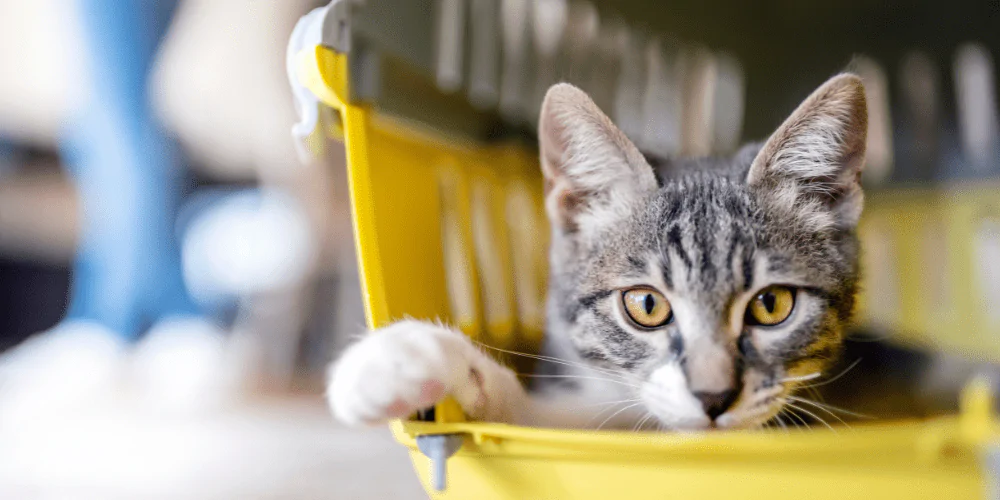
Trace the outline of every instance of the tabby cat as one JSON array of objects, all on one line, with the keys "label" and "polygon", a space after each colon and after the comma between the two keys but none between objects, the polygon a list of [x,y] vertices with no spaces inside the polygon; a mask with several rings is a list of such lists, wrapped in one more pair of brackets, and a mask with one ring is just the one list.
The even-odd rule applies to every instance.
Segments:
[{"label": "tabby cat", "polygon": [[775,418],[800,386],[826,373],[839,354],[854,303],[858,277],[858,245],[855,228],[864,202],[859,179],[864,162],[867,132],[866,96],[860,79],[852,74],[837,74],[805,100],[765,143],[746,146],[728,158],[679,159],[651,164],[584,92],[566,83],[553,86],[544,98],[538,126],[548,214],[552,230],[547,318],[547,361],[562,370],[548,378],[571,382],[528,393],[512,372],[453,328],[407,319],[370,333],[352,346],[331,366],[328,396],[335,417],[348,424],[376,423],[408,416],[451,395],[472,418],[514,424],[569,427],[654,427],[673,430],[758,427]]}]

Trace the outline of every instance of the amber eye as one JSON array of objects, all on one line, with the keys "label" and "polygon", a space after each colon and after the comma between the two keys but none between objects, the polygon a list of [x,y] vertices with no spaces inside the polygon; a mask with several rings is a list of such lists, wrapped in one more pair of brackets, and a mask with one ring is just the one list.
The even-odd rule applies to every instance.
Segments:
[{"label": "amber eye", "polygon": [[764,289],[755,296],[747,308],[747,323],[765,326],[774,326],[786,320],[790,315],[794,307],[796,294],[794,289],[784,286],[772,286]]},{"label": "amber eye", "polygon": [[635,288],[624,291],[622,296],[625,310],[631,320],[640,326],[647,328],[656,328],[669,323],[672,318],[672,309],[668,301],[661,293],[649,288]]}]

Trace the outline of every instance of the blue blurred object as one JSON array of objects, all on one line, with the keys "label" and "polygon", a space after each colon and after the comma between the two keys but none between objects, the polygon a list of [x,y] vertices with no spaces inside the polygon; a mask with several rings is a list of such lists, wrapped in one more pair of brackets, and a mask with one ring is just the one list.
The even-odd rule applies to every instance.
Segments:
[{"label": "blue blurred object", "polygon": [[149,78],[155,55],[175,11],[177,1],[119,0],[77,0],[77,8],[85,44],[88,92],[61,145],[81,197],[82,219],[81,237],[75,268],[68,320],[93,320],[133,341],[144,327],[166,316],[198,315],[198,309],[185,289],[174,227],[184,180],[184,161],[178,147],[157,119],[150,103]]}]

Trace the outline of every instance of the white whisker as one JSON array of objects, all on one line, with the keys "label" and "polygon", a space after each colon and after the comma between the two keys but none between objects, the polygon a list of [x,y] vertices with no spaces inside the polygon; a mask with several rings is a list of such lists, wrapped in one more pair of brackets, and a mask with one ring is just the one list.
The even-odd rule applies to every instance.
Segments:
[{"label": "white whisker", "polygon": [[644,424],[651,418],[654,416],[650,411],[646,411],[644,417],[641,418],[632,429],[633,432],[636,432],[641,429]]},{"label": "white whisker", "polygon": [[[782,406],[781,413],[789,416],[790,421],[798,430],[809,429],[808,423],[800,416],[793,412],[786,406]],[[802,426],[799,425],[801,422]]]},{"label": "white whisker", "polygon": [[779,382],[798,382],[812,380],[822,376],[822,372],[814,372],[809,374],[799,376],[787,377],[779,380]]},{"label": "white whisker", "polygon": [[472,340],[478,346],[504,353],[553,363],[567,366],[591,370],[611,376],[615,377],[624,378],[624,375],[621,373],[576,362],[550,356],[532,354],[509,350],[487,345],[487,344],[478,341]]},{"label": "white whisker", "polygon": [[851,427],[839,416],[815,402],[804,398],[798,398],[794,396],[789,395],[788,398],[795,401],[812,406],[832,416],[836,419],[843,425],[849,429]]},{"label": "white whisker", "polygon": [[581,409],[599,407],[618,404],[638,402],[642,400],[636,398],[626,399],[617,401],[603,402],[594,403],[583,405],[574,406],[574,408],[578,408]]},{"label": "white whisker", "polygon": [[805,398],[789,395],[788,398],[797,401],[815,406],[822,409],[838,418],[832,411],[837,411],[849,416],[865,419],[876,419],[876,417],[868,415],[857,413],[827,404]]},{"label": "white whisker", "polygon": [[779,424],[782,429],[787,433],[789,432],[787,426],[781,417],[780,412],[774,416],[775,421]]},{"label": "white whisker", "polygon": [[622,409],[641,404],[641,400],[635,399],[633,400],[625,400],[607,403],[588,420],[586,427],[589,428],[591,423],[599,418],[603,414],[608,411],[614,411],[617,405],[622,405],[628,403],[632,403],[614,413],[617,414]]},{"label": "white whisker", "polygon": [[810,394],[811,394],[815,401],[820,402],[825,402],[822,395],[819,390],[813,387],[805,387],[804,389]]},{"label": "white whisker", "polygon": [[859,358],[837,375],[830,379],[813,384],[802,386],[804,388],[811,388],[820,387],[831,383],[839,379],[845,375],[855,367],[861,362],[863,358]]},{"label": "white whisker", "polygon": [[836,429],[827,422],[814,413],[808,410],[798,406],[791,402],[785,401],[785,404],[789,407],[797,411],[800,411],[804,413],[822,424],[835,433],[837,432]]},{"label": "white whisker", "polygon": [[629,409],[641,404],[643,403],[634,403],[624,407],[615,412],[608,417],[599,425],[598,424],[597,430],[600,430],[603,426],[613,418],[619,414]]},{"label": "white whisker", "polygon": [[596,380],[620,384],[631,388],[638,389],[641,387],[621,380],[611,378],[592,376],[584,376],[568,374],[519,374],[519,376],[535,378],[573,379]]}]

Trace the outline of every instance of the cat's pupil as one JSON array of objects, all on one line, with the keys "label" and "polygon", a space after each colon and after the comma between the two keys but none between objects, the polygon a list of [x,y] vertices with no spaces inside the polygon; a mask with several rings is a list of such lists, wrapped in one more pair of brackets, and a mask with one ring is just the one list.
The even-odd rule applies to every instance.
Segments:
[{"label": "cat's pupil", "polygon": [[774,313],[776,304],[776,294],[768,292],[762,295],[761,299],[765,307],[769,313]]},{"label": "cat's pupil", "polygon": [[653,296],[651,294],[647,294],[644,299],[644,308],[646,313],[650,315],[653,311],[655,304]]}]

